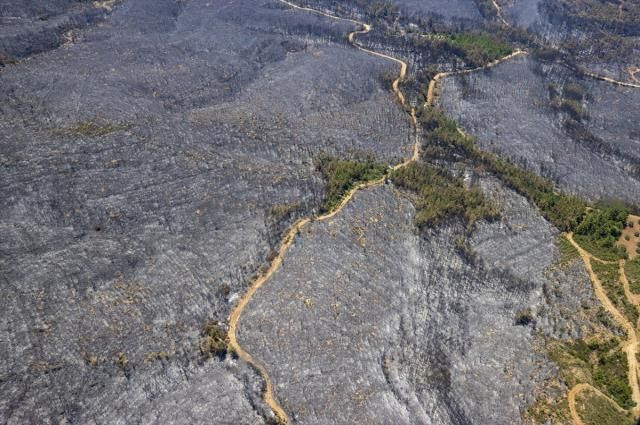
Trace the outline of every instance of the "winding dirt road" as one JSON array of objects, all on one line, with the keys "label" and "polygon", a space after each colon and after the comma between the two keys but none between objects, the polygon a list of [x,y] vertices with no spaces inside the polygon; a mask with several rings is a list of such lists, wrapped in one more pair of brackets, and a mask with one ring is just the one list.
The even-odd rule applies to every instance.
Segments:
[{"label": "winding dirt road", "polygon": [[606,399],[620,412],[627,413],[628,411],[620,407],[615,400],[614,400],[596,388],[588,384],[577,384],[569,391],[568,396],[568,403],[573,422],[573,425],[584,425],[579,415],[577,408],[576,399],[577,395],[583,391],[587,390],[592,391],[602,397]]},{"label": "winding dirt road", "polygon": [[435,98],[435,90],[438,83],[445,77],[472,73],[494,67],[508,60],[521,55],[526,55],[529,53],[523,50],[517,49],[512,53],[504,57],[495,60],[483,66],[475,68],[455,71],[442,72],[435,75],[433,79],[429,83],[425,105],[426,106],[433,106]]},{"label": "winding dirt road", "polygon": [[[257,291],[266,283],[282,264],[284,256],[303,227],[310,222],[311,218],[304,218],[295,222],[287,232],[281,242],[278,250],[267,271],[257,277],[236,304],[229,317],[229,328],[228,333],[229,347],[237,353],[238,357],[252,366],[259,372],[265,383],[263,397],[266,404],[270,407],[280,423],[289,424],[290,420],[287,414],[278,401],[274,390],[274,386],[266,368],[261,362],[253,358],[239,343],[237,339],[237,330],[239,321],[245,309]],[[294,9],[314,13],[328,18],[352,23],[360,27],[361,29],[350,32],[347,37],[351,45],[362,51],[375,56],[390,60],[400,65],[400,71],[397,78],[392,81],[392,90],[401,105],[406,107],[406,99],[399,87],[400,82],[406,78],[407,70],[407,64],[402,60],[377,52],[365,48],[355,40],[356,35],[369,33],[372,29],[371,25],[351,19],[338,17],[322,11],[296,5],[286,0],[278,0]],[[315,218],[318,221],[330,219],[340,212],[348,203],[357,191],[384,183],[390,171],[404,167],[417,160],[420,154],[420,145],[415,108],[411,108],[409,114],[414,133],[413,153],[409,159],[390,168],[386,175],[377,180],[361,183],[352,188],[333,211]]]},{"label": "winding dirt road", "polygon": [[599,80],[611,83],[618,86],[634,88],[640,88],[640,84],[633,83],[616,80],[609,77],[596,74],[587,70],[581,69],[583,70],[579,70],[586,76]]},{"label": "winding dirt road", "polygon": [[[604,307],[613,317],[618,324],[625,329],[628,338],[622,345],[622,349],[627,356],[628,366],[628,374],[629,386],[632,391],[632,399],[636,406],[631,410],[635,418],[640,418],[640,387],[638,381],[638,367],[637,356],[639,349],[636,328],[624,315],[620,313],[610,300],[607,295],[598,277],[592,268],[591,261],[597,261],[606,264],[619,264],[621,281],[623,285],[626,280],[626,276],[624,273],[624,260],[619,263],[601,260],[582,248],[579,244],[576,243],[571,232],[565,236],[578,252],[584,264],[593,286],[596,296]],[[576,397],[582,390],[590,389],[604,396],[608,399],[621,411],[626,411],[613,400],[600,392],[598,389],[588,384],[583,383],[575,386],[570,390],[567,396],[573,425],[584,425],[578,414],[575,401]],[[625,286],[625,294],[627,293],[628,283]],[[633,303],[633,298],[628,300]]]},{"label": "winding dirt road", "polygon": [[[588,77],[607,82],[620,86],[634,88],[640,88],[640,84],[632,83],[618,80],[605,76],[597,74],[582,68],[578,68],[577,71]],[[511,24],[505,20],[502,14],[502,9],[496,0],[491,0],[493,5],[496,10],[498,19],[500,20],[503,25],[510,28]],[[640,72],[640,68],[633,67],[628,70],[631,77],[636,82],[640,83],[640,81],[635,77],[635,73]],[[622,0],[619,6],[619,13],[622,14],[624,5],[624,0]]]},{"label": "winding dirt road", "polygon": [[[263,397],[266,404],[270,407],[280,423],[289,424],[290,420],[287,414],[277,400],[273,383],[265,366],[242,348],[237,339],[238,324],[244,310],[258,290],[269,280],[282,264],[285,255],[304,226],[310,222],[311,218],[303,218],[293,224],[282,239],[276,255],[266,272],[257,277],[235,305],[229,317],[229,328],[228,333],[229,347],[237,353],[238,357],[252,366],[258,371],[265,383]],[[640,391],[638,387],[636,354],[638,350],[637,336],[634,328],[615,308],[606,295],[599,280],[591,268],[590,259],[597,259],[577,245],[570,234],[566,236],[578,251],[586,266],[598,297],[605,307],[627,331],[629,338],[624,347],[629,363],[629,378],[636,407],[633,411],[637,418],[640,405]],[[296,5],[286,0],[278,0],[294,9],[312,13],[332,19],[353,23],[361,28],[348,33],[347,38],[352,46],[366,53],[392,61],[400,65],[400,71],[397,78],[393,80],[391,88],[401,105],[406,107],[406,97],[399,88],[400,83],[407,77],[407,63],[394,57],[367,49],[356,41],[356,35],[369,33],[373,26],[353,19],[339,17],[323,11]],[[333,211],[315,218],[318,221],[330,219],[340,212],[348,203],[357,191],[384,183],[390,171],[402,168],[419,159],[420,151],[420,142],[415,108],[410,108],[409,113],[414,132],[413,152],[410,158],[390,168],[384,177],[377,180],[361,183],[352,188]],[[511,54],[478,68],[437,74],[429,84],[426,105],[431,106],[434,100],[434,91],[437,84],[441,79],[447,76],[468,73],[490,68],[516,56],[528,53],[522,50],[517,50]],[[579,392],[587,388],[600,392],[587,384],[579,384],[569,392],[569,404],[575,425],[582,425],[575,406],[575,398]],[[621,85],[628,84],[592,74],[587,75]],[[502,17],[499,5],[493,1],[498,10],[498,15],[504,24],[509,25]],[[631,86],[640,88],[640,84]]]},{"label": "winding dirt road", "polygon": [[491,0],[497,12],[497,16],[498,18],[502,23],[504,25],[508,27],[510,27],[510,25],[504,18],[502,14],[502,9],[500,5],[498,4],[496,0]]}]

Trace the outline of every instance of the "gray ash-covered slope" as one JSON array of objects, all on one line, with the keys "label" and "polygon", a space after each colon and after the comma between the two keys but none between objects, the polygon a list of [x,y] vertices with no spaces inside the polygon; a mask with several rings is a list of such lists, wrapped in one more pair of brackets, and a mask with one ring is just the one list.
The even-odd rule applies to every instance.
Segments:
[{"label": "gray ash-covered slope", "polygon": [[380,17],[390,13],[394,14],[399,17],[406,18],[410,17],[418,19],[433,18],[441,24],[465,21],[468,23],[472,21],[481,21],[482,17],[474,0],[390,0],[375,2],[367,0],[342,0],[338,1],[316,0],[305,0],[297,3],[320,10],[332,10],[339,9],[343,11],[350,10],[360,13],[366,13],[372,16]]},{"label": "gray ash-covered slope", "polygon": [[571,56],[574,63],[593,73],[626,82],[636,84],[636,79],[631,76],[630,71],[640,66],[637,59],[640,54],[640,34],[638,24],[638,6],[632,2],[604,2],[596,0],[516,0],[510,1],[498,0],[504,17],[509,24],[526,29],[540,38],[546,46],[561,49],[565,55]]},{"label": "gray ash-covered slope", "polygon": [[544,17],[541,8],[542,0],[515,0],[508,2],[499,2],[502,6],[502,13],[504,18],[509,22],[520,27],[534,29],[539,26],[544,22]]},{"label": "gray ash-covered slope", "polygon": [[464,19],[481,20],[482,18],[474,0],[395,0],[392,2],[410,14],[426,16],[433,15],[442,17],[448,20],[453,19]]},{"label": "gray ash-covered slope", "polygon": [[73,37],[72,31],[87,25],[100,22],[111,9],[113,1],[97,2],[82,0],[3,0],[0,4],[0,66],[6,62],[10,63],[20,58],[53,49],[68,41]]},{"label": "gray ash-covered slope", "polygon": [[[579,335],[583,324],[577,313],[584,308],[594,308],[597,304],[581,266],[545,273],[554,260],[554,231],[524,199],[489,180],[482,183],[484,190],[505,209],[502,222],[480,224],[470,244],[477,257],[473,264],[459,254],[455,242],[463,233],[461,226],[442,226],[424,236],[417,233],[412,222],[415,211],[409,200],[387,185],[358,193],[347,207],[332,219],[309,224],[296,239],[281,268],[250,303],[240,324],[239,342],[267,365],[282,405],[298,424],[506,424],[521,423],[523,412],[534,399],[534,388],[556,371],[534,348],[535,329],[515,324],[518,313],[530,309],[539,322],[538,331],[561,338]],[[544,292],[554,292],[555,298],[546,297]]]},{"label": "gray ash-covered slope", "polygon": [[[633,117],[640,101],[640,90],[616,86],[609,83],[596,80],[576,80],[574,76],[559,66],[541,65],[526,57],[510,61],[486,71],[446,78],[441,85],[439,103],[468,133],[476,137],[480,148],[500,153],[517,163],[555,181],[568,193],[577,193],[588,199],[618,198],[633,204],[640,200],[640,177],[637,166],[639,161],[640,125]],[[567,131],[567,122],[572,120],[565,113],[553,108],[549,89],[552,84],[560,91],[568,84],[579,85],[586,94],[581,104],[585,118],[569,125],[581,129],[579,133]]]},{"label": "gray ash-covered slope", "polygon": [[240,294],[275,244],[286,221],[316,208],[323,181],[315,174],[312,159],[323,151],[343,157],[361,151],[373,153],[379,161],[391,163],[409,154],[410,124],[384,82],[384,74],[396,71],[396,64],[355,51],[343,38],[353,26],[286,9],[277,2],[141,0],[122,2],[101,25],[74,33],[76,42],[0,69],[0,271],[2,288],[0,340],[0,423],[57,423],[62,420],[78,423],[259,423],[263,421],[258,376],[241,366],[212,360],[202,363],[198,351],[199,331],[207,320],[225,322],[235,295]]}]

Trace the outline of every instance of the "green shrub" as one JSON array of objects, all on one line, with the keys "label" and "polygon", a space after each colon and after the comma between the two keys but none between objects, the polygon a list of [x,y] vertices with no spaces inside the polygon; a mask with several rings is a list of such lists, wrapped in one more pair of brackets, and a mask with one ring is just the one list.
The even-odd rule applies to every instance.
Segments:
[{"label": "green shrub", "polygon": [[628,384],[628,361],[625,353],[618,349],[600,356],[597,363],[594,368],[593,377],[595,383],[604,393],[609,395],[622,407],[626,409],[633,407],[634,405],[631,395],[631,390]]},{"label": "green shrub", "polygon": [[637,308],[629,301],[625,295],[623,286],[619,279],[619,272],[617,264],[603,264],[596,261],[592,261],[592,268],[600,280],[607,295],[618,311],[626,317],[632,324],[636,324],[639,316]]},{"label": "green shrub", "polygon": [[556,246],[558,250],[559,254],[559,258],[557,262],[560,266],[568,263],[573,260],[579,258],[579,254],[575,247],[563,236],[559,236],[556,240]]},{"label": "green shrub", "polygon": [[443,220],[453,217],[459,217],[465,221],[468,228],[472,228],[476,221],[480,219],[495,219],[498,215],[497,209],[485,199],[478,187],[465,188],[462,179],[453,177],[445,172],[423,163],[414,162],[403,168],[393,171],[390,177],[394,183],[400,187],[410,190],[418,194],[418,199],[416,205],[416,224],[421,228],[435,225]]},{"label": "green shrub", "polygon": [[599,259],[606,261],[614,261],[626,258],[627,254],[626,250],[622,247],[616,244],[611,245],[612,241],[611,240],[601,241],[595,240],[588,236],[576,234],[573,239],[584,249]]},{"label": "green shrub", "polygon": [[599,357],[604,355],[618,346],[619,342],[617,338],[612,338],[608,340],[595,339],[587,341],[582,338],[566,344],[566,350],[573,356],[581,360],[586,364],[590,363],[591,359],[591,354],[594,353]]},{"label": "green shrub", "polygon": [[542,215],[559,229],[565,231],[569,231],[576,227],[582,220],[587,203],[576,196],[566,195],[556,191],[554,185],[549,181],[531,172],[521,169],[508,161],[489,153],[479,153],[482,163],[508,186],[525,197],[541,210]]},{"label": "green shrub", "polygon": [[621,334],[625,332],[625,331],[618,323],[613,317],[604,307],[600,306],[596,314],[596,319],[607,329],[616,334]]},{"label": "green shrub", "polygon": [[638,294],[640,294],[640,257],[638,257],[633,260],[625,262],[625,273],[628,280],[631,292]]},{"label": "green shrub", "polygon": [[473,139],[471,137],[461,134],[455,121],[447,117],[442,110],[436,107],[423,108],[418,115],[419,122],[424,130],[424,140],[423,157],[430,159],[454,159],[457,157],[463,157],[468,158],[473,157],[475,150]]},{"label": "green shrub", "polygon": [[583,109],[580,103],[572,99],[563,99],[559,107],[559,109],[571,116],[574,120],[579,121],[586,118],[586,114]]},{"label": "green shrub", "polygon": [[620,412],[610,401],[593,391],[589,390],[585,390],[579,394],[576,400],[580,416],[584,425],[635,425],[636,423],[631,413]]},{"label": "green shrub", "polygon": [[[575,231],[582,240],[586,238],[589,245],[596,245],[610,257],[623,259],[624,251],[616,246],[616,240],[624,226],[629,210],[618,202],[600,203],[597,209],[586,215],[587,202],[573,195],[566,195],[556,190],[552,182],[532,172],[525,170],[494,154],[478,150],[475,146],[472,138],[460,133],[455,122],[447,117],[439,108],[430,107],[422,109],[418,117],[425,132],[425,141],[422,155],[428,160],[450,159],[448,160],[463,159],[471,160],[499,178],[509,187],[524,196],[540,210],[543,216],[562,231]],[[575,89],[569,88],[570,93]]]},{"label": "green shrub", "polygon": [[576,239],[582,246],[594,255],[606,260],[614,260],[620,258],[626,258],[626,250],[617,244],[617,242],[625,226],[629,210],[623,207],[616,206],[590,210],[580,224],[575,228]]},{"label": "green shrub", "polygon": [[224,357],[227,353],[229,349],[228,345],[229,343],[227,332],[214,322],[207,322],[204,326],[201,333],[201,337],[199,345],[200,351],[203,357],[207,359],[215,356],[220,357]]},{"label": "green shrub", "polygon": [[597,240],[608,240],[612,239],[617,240],[624,229],[629,213],[629,209],[618,207],[611,207],[609,208],[601,208],[590,211],[584,219],[576,229],[576,234],[589,236]]},{"label": "green shrub", "polygon": [[513,52],[513,48],[507,44],[498,40],[490,35],[482,33],[457,33],[446,36],[445,42],[454,49],[459,51],[467,62],[475,66],[481,66],[487,63],[511,54]]},{"label": "green shrub", "polygon": [[447,159],[451,160],[462,159],[470,160],[498,177],[507,186],[524,196],[531,202],[540,209],[543,216],[561,230],[566,231],[571,231],[582,221],[587,203],[579,198],[571,195],[565,195],[557,191],[551,182],[529,171],[523,170],[509,161],[501,158],[494,154],[478,150],[475,146],[472,138],[459,132],[456,122],[446,117],[442,110],[434,106],[422,109],[418,117],[425,131],[425,141],[423,151],[423,157],[428,160]]},{"label": "green shrub", "polygon": [[610,396],[625,409],[634,405],[631,396],[631,389],[628,384],[628,367],[626,355],[620,348],[620,341],[616,337],[604,340],[597,338],[587,340],[581,339],[570,342],[552,341],[549,345],[549,356],[561,368],[561,375],[568,385],[572,386],[578,383],[588,383],[594,385],[604,393]]},{"label": "green shrub", "polygon": [[323,156],[318,159],[317,164],[317,168],[322,174],[326,181],[326,198],[321,207],[321,212],[327,212],[331,211],[338,206],[344,196],[357,184],[363,182],[380,179],[387,173],[388,167],[384,165],[376,163],[370,158],[358,160],[341,160],[327,156]]},{"label": "green shrub", "polygon": [[570,99],[579,102],[583,100],[584,96],[584,89],[580,85],[573,83],[569,83],[563,86],[563,98]]},{"label": "green shrub", "polygon": [[275,221],[279,221],[286,218],[290,217],[290,215],[294,213],[301,208],[300,203],[287,203],[283,204],[277,204],[271,207],[268,214],[270,218],[274,219]]}]

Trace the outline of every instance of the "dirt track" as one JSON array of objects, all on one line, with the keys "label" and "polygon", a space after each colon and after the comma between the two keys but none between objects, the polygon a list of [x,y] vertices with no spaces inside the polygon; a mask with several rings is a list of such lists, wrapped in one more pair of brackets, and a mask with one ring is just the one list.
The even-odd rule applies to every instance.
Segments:
[{"label": "dirt track", "polygon": [[[609,312],[620,326],[624,328],[627,333],[628,339],[623,344],[623,351],[627,354],[628,368],[628,375],[629,385],[632,390],[632,396],[635,406],[632,410],[635,418],[640,417],[640,388],[638,382],[638,372],[637,355],[639,351],[636,326],[630,322],[626,317],[621,314],[609,299],[598,277],[593,270],[591,265],[591,261],[596,261],[607,264],[615,264],[616,262],[603,261],[592,255],[575,242],[573,235],[570,233],[565,236],[578,252],[584,264],[594,288],[595,294],[607,312]],[[614,401],[589,384],[582,383],[575,386],[571,389],[567,395],[572,419],[574,425],[584,425],[578,414],[575,403],[575,399],[578,393],[587,388],[601,394],[611,401],[620,411],[626,411]],[[624,262],[620,261],[621,273],[621,285],[627,280],[624,274]],[[634,302],[633,298],[628,301]]]},{"label": "dirt track", "polygon": [[[633,83],[616,80],[612,78],[600,75],[594,73],[584,69],[578,70],[584,75],[592,78],[611,83],[615,85],[626,87],[636,88],[640,88],[640,84]],[[496,0],[491,0],[493,5],[496,10],[496,15],[502,24],[507,27],[511,27],[510,23],[504,19],[501,6],[497,2]],[[640,72],[640,68],[634,67],[630,67],[628,71],[632,79],[637,82],[640,83],[640,82],[635,76],[636,73]],[[622,0],[619,6],[619,16],[621,17],[623,12],[624,4],[624,0]]]},{"label": "dirt track", "polygon": [[516,51],[504,57],[495,60],[483,66],[471,69],[466,69],[457,71],[443,72],[437,74],[429,83],[425,105],[428,106],[433,106],[435,98],[435,90],[437,85],[441,79],[446,77],[471,73],[491,68],[496,66],[505,61],[517,56],[529,54],[526,51],[518,49]]},{"label": "dirt track", "polygon": [[[237,353],[238,357],[254,367],[261,375],[265,383],[263,397],[265,402],[272,410],[281,424],[290,424],[289,417],[277,400],[273,383],[265,366],[254,358],[242,348],[237,339],[237,329],[239,321],[246,307],[256,293],[271,277],[281,265],[285,254],[291,246],[296,236],[311,219],[305,218],[295,222],[285,235],[281,242],[276,256],[272,261],[267,271],[256,278],[234,307],[229,317],[229,328],[228,333],[229,347]],[[362,28],[347,34],[348,41],[356,48],[369,54],[390,60],[400,65],[400,71],[397,78],[393,80],[391,89],[403,107],[406,103],[405,96],[399,88],[399,83],[405,79],[407,71],[407,64],[402,60],[364,48],[354,38],[359,34],[365,34],[371,31],[371,25],[348,18],[340,18],[325,12],[305,7],[298,6],[285,0],[279,0],[283,3],[295,9],[321,15],[329,18],[354,23]],[[384,183],[388,174],[377,180],[366,182],[357,185],[345,195],[340,203],[333,211],[315,218],[315,220],[324,220],[332,218],[344,208],[358,190]],[[413,152],[410,158],[403,162],[392,167],[389,171],[405,167],[419,158],[420,150],[419,135],[417,129],[417,121],[415,109],[411,108],[410,113],[410,120],[414,130],[414,137]]]},{"label": "dirt track", "polygon": [[[254,280],[247,291],[236,304],[229,317],[229,328],[228,333],[229,347],[237,353],[238,357],[254,367],[264,379],[265,385],[263,396],[266,404],[270,407],[281,423],[290,424],[289,417],[277,400],[273,383],[265,366],[242,348],[237,339],[237,329],[239,321],[246,307],[258,290],[266,283],[282,264],[284,256],[301,230],[312,219],[304,218],[295,222],[287,232],[281,242],[277,254],[266,271]],[[627,331],[629,338],[624,348],[629,362],[629,378],[636,406],[640,406],[640,389],[638,388],[636,355],[638,346],[635,329],[615,308],[606,295],[599,280],[591,268],[590,259],[597,259],[577,245],[570,234],[566,238],[578,249],[592,280],[596,294],[605,307]],[[294,9],[317,14],[331,19],[345,21],[357,25],[362,28],[348,33],[347,38],[351,45],[362,51],[394,62],[400,65],[398,76],[392,83],[392,90],[401,105],[406,106],[406,99],[398,85],[406,78],[407,64],[402,60],[365,48],[356,41],[357,34],[365,34],[371,31],[371,25],[348,18],[337,17],[326,12],[296,5],[286,0],[278,0]],[[516,56],[528,53],[517,49],[511,54],[478,68],[437,74],[429,84],[426,105],[431,106],[434,100],[434,91],[437,83],[446,76],[469,73],[490,68]],[[316,217],[315,220],[325,220],[334,217],[345,207],[358,190],[381,184],[386,180],[386,175],[380,179],[359,184],[350,190],[334,210],[326,214]],[[415,108],[411,108],[409,113],[415,136],[413,152],[411,158],[389,169],[394,170],[407,166],[419,158],[419,138]],[[575,409],[575,397],[584,387],[593,388],[585,384],[579,384],[569,392],[569,404],[575,425],[583,425]],[[629,84],[590,74],[586,75],[623,85]],[[504,24],[508,25],[501,16],[499,6],[494,2]],[[633,411],[637,418],[638,407]],[[640,84],[631,86],[640,88]],[[573,408],[570,400],[573,399]]]}]

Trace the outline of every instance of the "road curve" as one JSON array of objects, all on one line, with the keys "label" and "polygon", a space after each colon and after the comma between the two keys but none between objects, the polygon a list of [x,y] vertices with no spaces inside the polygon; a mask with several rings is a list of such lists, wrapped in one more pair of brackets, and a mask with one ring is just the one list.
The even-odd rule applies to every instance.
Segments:
[{"label": "road curve", "polygon": [[529,54],[524,50],[518,49],[508,55],[488,63],[480,67],[455,71],[442,72],[435,75],[429,84],[427,92],[427,98],[424,106],[434,106],[435,94],[435,90],[438,83],[445,77],[471,73],[491,68],[496,66],[503,62],[518,56]]},{"label": "road curve", "polygon": [[627,413],[627,411],[618,405],[617,402],[599,390],[589,384],[583,383],[578,384],[571,388],[567,395],[569,408],[573,423],[573,425],[584,425],[578,413],[577,408],[576,398],[579,393],[585,390],[590,390],[596,393],[600,396],[608,400],[618,411],[622,412]]},{"label": "road curve", "polygon": [[[597,74],[594,73],[585,69],[579,68],[578,71],[584,75],[592,78],[611,83],[615,85],[626,87],[635,88],[640,88],[640,84],[638,84],[616,80],[612,78]],[[504,26],[509,28],[512,27],[510,23],[505,20],[502,14],[502,9],[496,0],[491,0],[493,5],[496,10],[497,17]],[[627,69],[632,79],[637,82],[640,83],[640,82],[635,76],[636,72],[640,72],[640,68],[634,67]],[[621,15],[623,10],[624,4],[624,0],[622,0],[619,6],[619,12]]]},{"label": "road curve", "polygon": [[[616,264],[616,262],[606,262],[595,257],[575,242],[572,232],[565,235],[567,239],[576,249],[584,264],[593,286],[596,296],[604,307],[613,317],[618,324],[625,329],[628,339],[623,344],[622,350],[627,354],[628,368],[628,374],[629,386],[632,391],[632,396],[635,406],[632,411],[635,418],[640,417],[640,387],[638,381],[638,368],[637,355],[639,351],[636,327],[623,315],[618,310],[609,299],[598,277],[592,268],[591,263],[592,259],[606,264]],[[578,416],[575,406],[575,397],[585,386],[600,392],[588,384],[578,384],[568,392],[568,396],[569,406],[573,421],[573,425],[584,425]],[[607,397],[610,400],[619,408],[624,411],[616,402]],[[622,272],[621,276],[625,275],[622,267]],[[625,263],[620,263],[621,268]]]},{"label": "road curve", "polygon": [[297,221],[293,224],[282,240],[276,256],[271,263],[267,271],[256,278],[234,307],[229,318],[229,326],[228,333],[229,345],[237,354],[239,358],[256,368],[265,381],[265,386],[263,396],[266,403],[273,411],[280,421],[284,423],[290,423],[286,413],[276,400],[272,382],[264,365],[257,361],[247,352],[242,347],[237,340],[237,327],[239,319],[247,305],[255,293],[273,274],[278,269],[282,263],[284,255],[290,247],[299,231],[310,220],[305,218]]},{"label": "road curve", "polygon": [[[311,218],[304,218],[295,222],[286,233],[281,242],[276,256],[271,262],[267,271],[257,277],[235,305],[229,317],[229,326],[228,333],[229,347],[244,361],[252,366],[259,372],[265,383],[263,395],[264,401],[272,410],[281,424],[290,424],[290,420],[287,414],[278,401],[275,392],[273,383],[265,366],[242,348],[237,339],[237,330],[239,321],[246,307],[258,290],[266,283],[282,264],[284,256],[291,246],[297,235],[306,224],[310,222]],[[350,32],[347,37],[350,44],[356,48],[369,54],[390,60],[400,65],[400,71],[397,78],[393,80],[391,89],[402,106],[406,106],[406,99],[399,87],[400,82],[406,78],[407,70],[407,64],[402,60],[377,52],[365,48],[355,40],[356,35],[369,33],[372,29],[371,25],[348,18],[341,18],[322,11],[296,5],[286,0],[278,0],[294,9],[314,13],[331,19],[349,22],[358,25],[361,29]],[[316,217],[318,221],[332,218],[345,207],[357,191],[365,188],[382,184],[390,172],[406,166],[418,159],[420,154],[420,147],[418,129],[415,108],[411,108],[409,114],[414,133],[413,153],[410,158],[390,168],[384,176],[378,180],[361,183],[352,188],[343,198],[340,203],[333,211]]]}]

